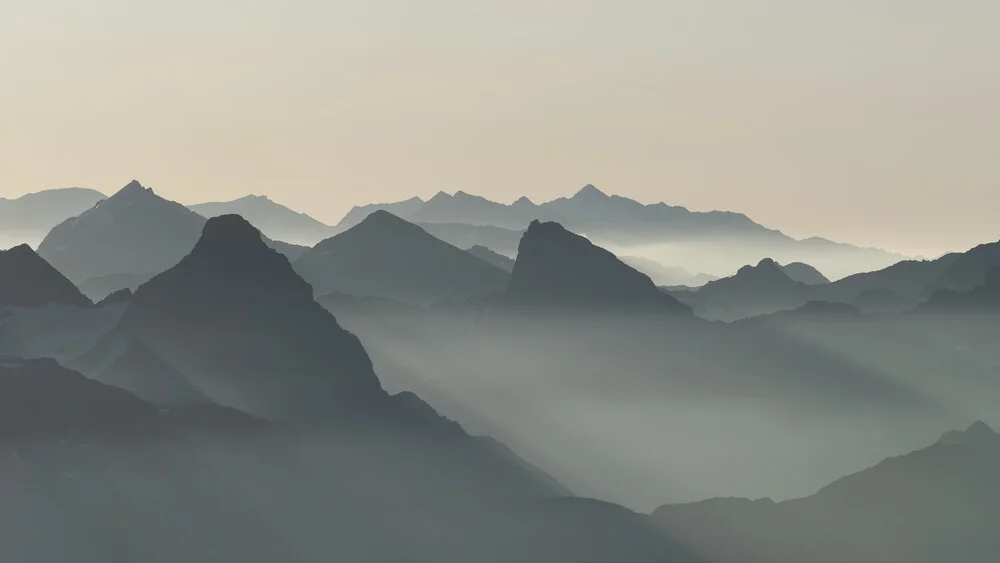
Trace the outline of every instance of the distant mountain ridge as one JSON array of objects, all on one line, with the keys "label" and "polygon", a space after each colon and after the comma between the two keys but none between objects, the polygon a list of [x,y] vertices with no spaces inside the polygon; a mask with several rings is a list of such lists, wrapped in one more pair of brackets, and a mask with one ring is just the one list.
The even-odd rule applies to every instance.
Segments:
[{"label": "distant mountain ridge", "polygon": [[36,244],[54,227],[67,219],[77,216],[106,198],[104,194],[95,190],[74,187],[70,188],[48,190],[24,195],[14,199],[0,198],[0,234],[20,242]]},{"label": "distant mountain ridge", "polygon": [[232,201],[203,203],[187,206],[192,210],[206,218],[211,218],[222,215],[237,214],[248,220],[270,238],[292,243],[310,246],[334,234],[337,229],[323,223],[304,213],[299,213],[273,201],[266,196],[249,195]]}]

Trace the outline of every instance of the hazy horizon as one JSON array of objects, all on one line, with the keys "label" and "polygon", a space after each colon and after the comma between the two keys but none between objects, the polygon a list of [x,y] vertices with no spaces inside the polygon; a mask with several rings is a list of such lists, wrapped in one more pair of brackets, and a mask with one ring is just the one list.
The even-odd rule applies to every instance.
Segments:
[{"label": "hazy horizon", "polygon": [[0,62],[9,87],[0,92],[1,197],[76,185],[112,192],[134,176],[168,198],[188,203],[225,200],[256,192],[333,224],[353,205],[463,190],[500,201],[553,199],[591,183],[609,193],[700,210],[733,210],[798,238],[811,236],[929,256],[999,238],[991,212],[1000,201],[1000,172],[995,165],[999,147],[1000,37],[993,32],[1000,5],[986,1],[829,3],[774,0],[759,3],[603,2],[464,2],[441,0],[416,6],[399,0],[328,3],[310,1],[240,3],[238,19],[229,1],[131,3],[103,0],[83,4],[57,0],[41,4],[16,1],[0,24],[0,49],[20,55]]}]

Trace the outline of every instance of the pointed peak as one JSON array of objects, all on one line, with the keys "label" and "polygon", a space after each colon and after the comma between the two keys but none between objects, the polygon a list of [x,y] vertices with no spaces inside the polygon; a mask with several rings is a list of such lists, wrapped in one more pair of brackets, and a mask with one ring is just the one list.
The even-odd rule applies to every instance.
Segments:
[{"label": "pointed peak", "polygon": [[134,179],[130,182],[120,190],[114,195],[124,195],[140,193],[147,192],[151,192],[152,190],[143,186],[138,180]]},{"label": "pointed peak", "polygon": [[440,191],[434,195],[428,202],[434,201],[438,201],[450,199],[453,197],[451,195],[443,191]]},{"label": "pointed peak", "polygon": [[1000,444],[1000,434],[998,434],[988,425],[984,422],[980,420],[975,422],[965,431],[958,430],[949,432],[943,435],[938,443],[943,444],[980,445]]},{"label": "pointed peak", "polygon": [[9,256],[14,257],[38,256],[36,252],[32,247],[27,244],[20,244],[9,249],[5,251],[0,251],[0,253],[5,253]]},{"label": "pointed peak", "polygon": [[996,436],[997,434],[991,427],[981,420],[979,420],[972,424],[965,432],[972,436]]},{"label": "pointed peak", "polygon": [[522,196],[516,200],[513,204],[515,206],[535,206],[534,202],[525,196]]},{"label": "pointed peak", "polygon": [[581,189],[572,197],[575,199],[579,198],[594,199],[607,199],[609,196],[591,184],[588,184]]}]

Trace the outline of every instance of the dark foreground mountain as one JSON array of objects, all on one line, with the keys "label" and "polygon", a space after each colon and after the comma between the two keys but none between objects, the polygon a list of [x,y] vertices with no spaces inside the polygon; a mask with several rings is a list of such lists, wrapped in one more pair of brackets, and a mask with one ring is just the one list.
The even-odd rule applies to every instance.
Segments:
[{"label": "dark foreground mountain", "polygon": [[623,263],[613,254],[555,223],[542,223],[533,220],[521,241],[518,254],[504,298],[506,305],[538,309],[558,309],[582,311],[635,311],[690,316],[690,308],[660,291],[646,275]]},{"label": "dark foreground mountain", "polygon": [[498,294],[504,290],[509,274],[501,269],[432,236],[419,227],[384,211],[376,211],[355,227],[320,243],[295,262],[295,269],[322,294],[336,291],[361,296],[375,296],[422,304],[448,300],[461,301],[474,297]]},{"label": "dark foreground mountain", "polygon": [[245,218],[270,238],[310,246],[334,234],[335,228],[327,225],[304,213],[299,213],[275,202],[264,196],[250,195],[233,201],[205,203],[188,206],[190,209],[207,218],[211,218],[223,215],[236,214]]},{"label": "dark foreground mountain", "polygon": [[476,478],[470,467],[439,462],[440,452],[411,437],[393,441],[367,441],[365,436],[288,427],[211,404],[166,409],[141,400],[123,390],[92,381],[49,360],[0,359],[0,458],[0,522],[0,560],[24,562],[151,563],[239,561],[247,563],[348,561],[366,563],[401,561],[445,563],[485,562],[570,563],[618,561],[695,563],[703,561],[657,530],[647,518],[612,505],[579,499],[531,500],[514,483]]},{"label": "dark foreground mountain", "polygon": [[776,563],[841,563],[847,561],[867,561],[883,563],[980,563],[993,559],[1000,548],[1000,537],[996,532],[996,508],[1000,502],[1000,437],[981,421],[963,432],[948,433],[934,446],[886,461],[870,469],[839,480],[810,497],[778,503],[767,500],[717,499],[685,505],[668,505],[655,511],[652,518],[713,560],[725,563],[761,562]]},{"label": "dark foreground mountain", "polygon": [[93,190],[81,188],[67,188],[50,190],[25,195],[15,199],[0,198],[0,235],[16,240],[37,244],[55,226],[69,218],[74,217],[86,211],[105,198],[104,194]]},{"label": "dark foreground mountain", "polygon": [[514,265],[514,259],[498,253],[482,245],[477,245],[467,249],[468,252],[484,261],[504,270],[511,273]]},{"label": "dark foreground mountain", "polygon": [[[116,194],[75,218],[69,219],[54,228],[39,247],[39,254],[70,279],[79,282],[90,279],[118,275],[146,276],[166,270],[174,265],[191,250],[201,233],[205,218],[177,203],[160,197],[134,180]],[[267,241],[281,250],[299,253],[295,247]],[[115,290],[132,286],[126,285],[110,289]]]},{"label": "dark foreground mountain", "polygon": [[85,307],[93,304],[72,283],[27,245],[21,245],[5,251],[0,250],[0,308],[11,307],[34,307],[50,304],[75,305]]}]

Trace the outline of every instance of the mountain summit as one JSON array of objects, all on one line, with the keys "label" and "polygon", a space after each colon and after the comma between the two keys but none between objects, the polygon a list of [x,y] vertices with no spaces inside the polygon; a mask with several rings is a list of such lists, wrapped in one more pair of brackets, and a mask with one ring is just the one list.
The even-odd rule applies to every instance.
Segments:
[{"label": "mountain summit", "polygon": [[27,245],[21,245],[6,251],[0,251],[0,307],[34,307],[49,304],[58,304],[88,306],[93,305],[75,286]]},{"label": "mountain summit", "polygon": [[[154,392],[169,389],[173,399],[181,389],[193,389],[214,402],[270,418],[322,417],[333,418],[351,415],[387,398],[358,339],[340,327],[334,318],[313,300],[312,288],[294,272],[286,257],[268,247],[257,229],[240,216],[230,215],[209,219],[194,249],[174,267],[138,288],[121,322],[84,361],[96,377],[124,386],[147,400],[164,403]],[[129,371],[144,371],[132,361],[136,356],[146,359],[151,372],[170,376],[171,382],[141,380]]]},{"label": "mountain summit", "polygon": [[620,261],[614,254],[567,230],[557,223],[533,221],[523,236],[505,296],[507,304],[531,307],[619,311],[624,310],[658,312],[687,316],[691,314],[691,309],[670,296],[662,293],[648,277]]},{"label": "mountain summit", "polygon": [[193,246],[198,239],[204,219],[181,205],[161,198],[150,189],[133,180],[114,195],[76,217],[65,221],[54,228],[39,246],[39,254],[70,279],[79,282],[90,278],[116,274],[146,274],[160,272],[176,264]]},{"label": "mountain summit", "polygon": [[355,295],[386,297],[407,302],[427,304],[445,300],[460,300],[502,293],[509,275],[505,271],[434,237],[419,227],[383,210],[378,210],[354,227],[320,243],[295,262],[295,269],[308,281],[314,285],[318,294],[341,292]]}]

